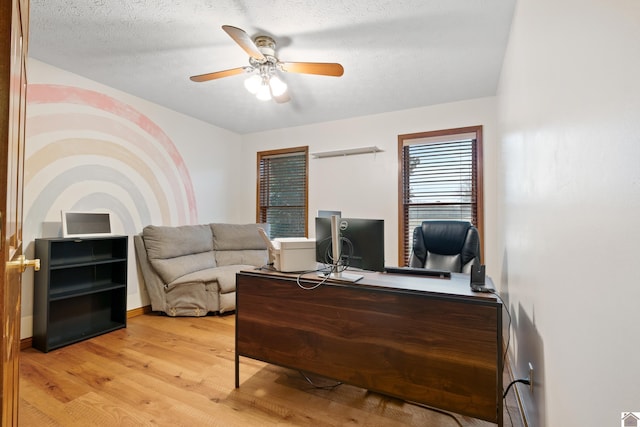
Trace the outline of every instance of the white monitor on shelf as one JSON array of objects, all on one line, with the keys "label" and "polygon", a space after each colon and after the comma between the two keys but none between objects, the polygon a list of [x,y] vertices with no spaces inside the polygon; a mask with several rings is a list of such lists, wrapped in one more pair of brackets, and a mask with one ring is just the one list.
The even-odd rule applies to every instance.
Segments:
[{"label": "white monitor on shelf", "polygon": [[62,227],[63,237],[89,237],[108,236],[113,235],[112,231],[111,218],[110,213],[106,212],[93,212],[71,211],[61,211]]}]

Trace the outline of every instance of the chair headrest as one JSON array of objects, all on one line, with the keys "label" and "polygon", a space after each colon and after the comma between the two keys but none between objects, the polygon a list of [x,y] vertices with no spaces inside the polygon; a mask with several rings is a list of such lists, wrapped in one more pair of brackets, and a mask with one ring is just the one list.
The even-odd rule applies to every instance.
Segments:
[{"label": "chair headrest", "polygon": [[433,252],[445,255],[450,255],[459,254],[465,242],[468,231],[472,226],[471,222],[465,221],[435,220],[421,222],[421,229],[426,247],[429,252]]}]

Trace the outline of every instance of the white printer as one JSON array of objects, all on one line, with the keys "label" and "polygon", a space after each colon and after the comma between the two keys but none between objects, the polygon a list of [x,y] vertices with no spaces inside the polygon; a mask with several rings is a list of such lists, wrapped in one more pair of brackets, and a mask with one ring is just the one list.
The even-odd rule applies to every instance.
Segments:
[{"label": "white printer", "polygon": [[267,246],[269,254],[269,262],[272,263],[275,269],[282,272],[293,272],[314,271],[317,269],[316,256],[315,239],[304,238],[300,237],[278,238],[271,241],[264,230],[261,228],[257,228],[261,235]]},{"label": "white printer", "polygon": [[289,238],[277,238],[273,240],[273,245],[276,251],[275,253],[274,266],[276,270],[283,272],[291,272],[314,271],[317,269],[316,256],[315,239],[293,237]]}]

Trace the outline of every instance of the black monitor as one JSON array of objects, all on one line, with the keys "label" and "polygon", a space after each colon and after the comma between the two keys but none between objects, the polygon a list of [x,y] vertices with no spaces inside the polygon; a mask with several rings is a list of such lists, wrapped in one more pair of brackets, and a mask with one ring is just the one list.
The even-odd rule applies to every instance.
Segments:
[{"label": "black monitor", "polygon": [[[338,218],[338,228],[341,239],[341,254],[340,265],[345,268],[351,267],[371,271],[384,271],[384,220],[351,218]],[[316,253],[316,261],[320,263],[335,265],[332,255],[332,245],[331,218],[323,218],[317,217],[315,221]]]}]

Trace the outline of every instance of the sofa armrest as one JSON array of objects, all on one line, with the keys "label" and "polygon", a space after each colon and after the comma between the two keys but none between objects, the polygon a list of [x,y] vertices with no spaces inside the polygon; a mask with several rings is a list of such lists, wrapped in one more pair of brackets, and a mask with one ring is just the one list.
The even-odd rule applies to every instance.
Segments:
[{"label": "sofa armrest", "polygon": [[137,262],[143,277],[145,287],[150,299],[153,311],[166,311],[166,302],[164,288],[164,284],[161,278],[155,271],[151,265],[148,258],[143,236],[139,234],[133,236]]}]

